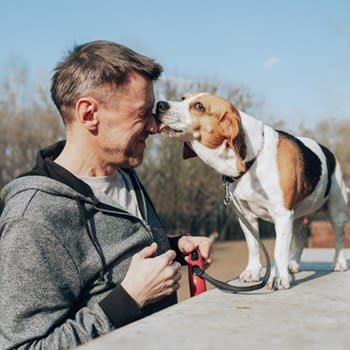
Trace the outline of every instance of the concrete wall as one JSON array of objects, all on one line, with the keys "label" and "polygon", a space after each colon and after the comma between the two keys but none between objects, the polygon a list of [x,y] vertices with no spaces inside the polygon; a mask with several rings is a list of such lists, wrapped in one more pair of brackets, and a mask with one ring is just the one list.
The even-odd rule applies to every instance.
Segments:
[{"label": "concrete wall", "polygon": [[[302,271],[291,276],[292,287],[288,290],[280,291],[263,290],[242,294],[232,294],[223,292],[217,289],[212,289],[198,296],[185,301],[151,316],[114,331],[79,348],[79,350],[110,350],[114,349],[131,350],[141,349],[146,350],[164,349],[169,350],[219,350],[223,349],[286,350],[330,350],[344,350],[350,348],[349,320],[350,316],[350,272],[334,273],[331,269],[334,249],[306,249],[303,254]],[[350,250],[346,250],[346,256],[350,265]]]}]

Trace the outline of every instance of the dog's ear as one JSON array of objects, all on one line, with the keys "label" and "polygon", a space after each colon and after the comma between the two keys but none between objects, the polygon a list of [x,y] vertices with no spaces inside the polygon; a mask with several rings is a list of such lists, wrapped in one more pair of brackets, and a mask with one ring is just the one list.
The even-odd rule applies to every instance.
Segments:
[{"label": "dog's ear", "polygon": [[227,145],[232,148],[237,156],[237,170],[243,173],[246,169],[246,166],[244,162],[246,155],[246,146],[244,140],[244,132],[242,127],[241,120],[239,113],[236,109],[230,110],[232,111],[227,111],[220,117],[219,124],[223,134],[227,141]]},{"label": "dog's ear", "polygon": [[183,148],[183,159],[187,159],[195,157],[197,157],[197,155],[193,150],[188,143],[185,142]]}]

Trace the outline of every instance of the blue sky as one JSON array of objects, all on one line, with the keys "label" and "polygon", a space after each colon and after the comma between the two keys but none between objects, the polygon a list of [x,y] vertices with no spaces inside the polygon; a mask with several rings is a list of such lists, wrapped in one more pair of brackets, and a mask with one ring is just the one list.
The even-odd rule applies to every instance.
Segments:
[{"label": "blue sky", "polygon": [[164,75],[182,77],[186,79],[213,81],[246,88],[263,104],[255,116],[262,119],[271,116],[276,120],[281,119],[294,126],[303,120],[308,127],[320,120],[331,118],[350,120],[350,0],[327,0],[261,1],[257,0],[177,1],[138,0],[118,1],[64,0],[56,1],[30,0],[1,0],[0,41],[2,45],[0,57],[0,77],[5,77],[14,61],[26,66],[33,77],[43,77],[48,80],[54,66],[73,45],[97,39],[117,41],[159,61],[165,68]]}]

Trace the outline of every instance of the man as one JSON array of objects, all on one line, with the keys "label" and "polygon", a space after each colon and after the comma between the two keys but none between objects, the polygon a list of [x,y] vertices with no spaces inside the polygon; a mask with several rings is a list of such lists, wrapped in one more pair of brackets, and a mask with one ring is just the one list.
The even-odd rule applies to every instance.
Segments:
[{"label": "man", "polygon": [[36,164],[31,172],[24,174],[5,186],[1,194],[5,205],[0,224],[0,349],[70,349],[121,326],[176,303],[176,294],[181,276],[179,260],[199,247],[208,265],[211,261],[211,244],[207,238],[185,237],[169,240],[164,233],[158,217],[133,168],[141,164],[147,137],[158,132],[158,126],[152,111],[154,103],[153,82],[161,75],[162,67],[150,59],[112,42],[96,41],[75,48],[56,68],[52,79],[51,96],[63,119],[66,130],[66,140],[39,152]]}]

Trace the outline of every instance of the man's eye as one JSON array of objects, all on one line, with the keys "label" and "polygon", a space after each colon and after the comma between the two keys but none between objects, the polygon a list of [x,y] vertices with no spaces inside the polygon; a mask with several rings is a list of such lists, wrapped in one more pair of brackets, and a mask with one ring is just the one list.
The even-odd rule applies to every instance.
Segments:
[{"label": "man's eye", "polygon": [[149,110],[141,112],[140,115],[140,117],[143,117],[141,118],[146,120],[154,116],[154,115],[151,109],[149,109]]},{"label": "man's eye", "polygon": [[201,112],[204,112],[205,110],[204,105],[203,107],[202,103],[198,102],[194,105],[195,109],[196,109]]}]

